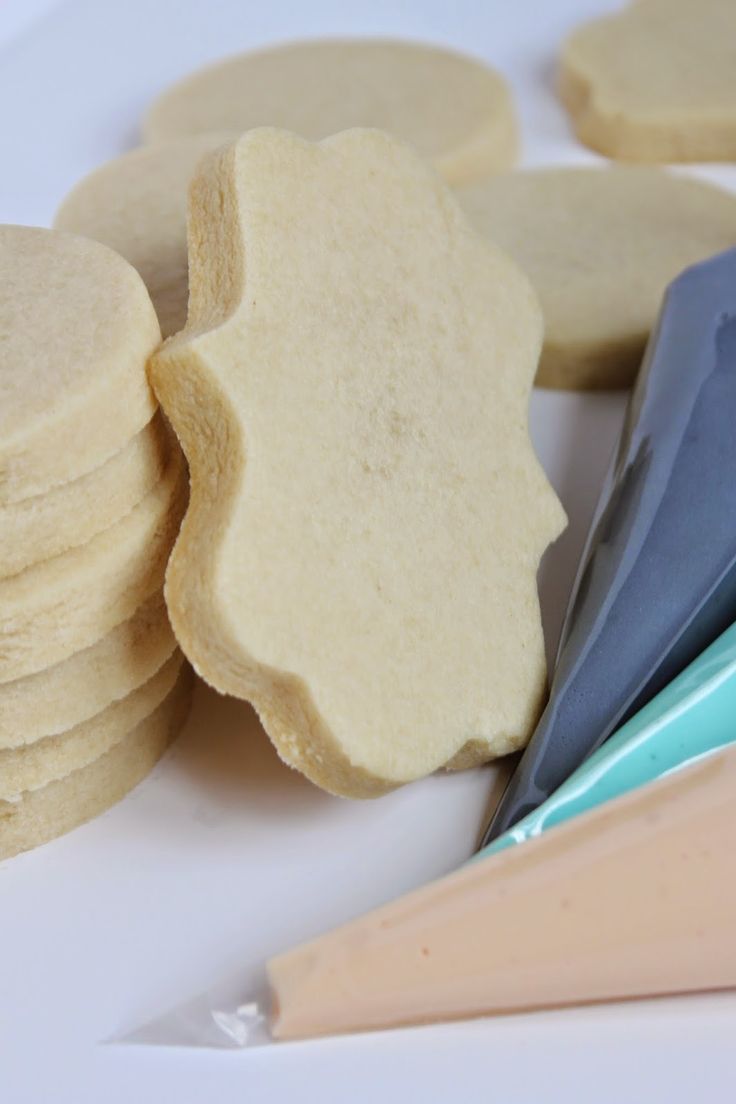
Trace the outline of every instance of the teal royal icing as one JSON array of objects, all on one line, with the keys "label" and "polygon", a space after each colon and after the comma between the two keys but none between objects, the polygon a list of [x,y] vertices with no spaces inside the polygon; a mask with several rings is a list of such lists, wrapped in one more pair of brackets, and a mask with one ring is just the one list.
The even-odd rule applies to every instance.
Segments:
[{"label": "teal royal icing", "polygon": [[481,858],[539,835],[548,829],[673,771],[678,770],[736,741],[736,627],[735,623],[673,681],[591,755],[545,802],[477,854],[474,858]]}]

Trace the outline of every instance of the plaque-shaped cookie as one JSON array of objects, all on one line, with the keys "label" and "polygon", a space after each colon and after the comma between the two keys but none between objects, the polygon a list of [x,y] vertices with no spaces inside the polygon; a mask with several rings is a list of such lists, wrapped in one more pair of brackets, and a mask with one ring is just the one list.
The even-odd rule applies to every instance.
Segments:
[{"label": "plaque-shaped cookie", "polygon": [[736,157],[736,81],[734,77],[734,42],[736,38],[736,5],[730,0],[636,0],[622,10],[578,28],[565,43],[561,57],[560,91],[578,137],[588,146],[616,159],[638,161],[733,161]]},{"label": "plaque-shaped cookie", "polygon": [[539,557],[563,527],[563,512],[534,455],[527,432],[527,406],[542,341],[542,315],[530,285],[515,264],[476,235],[440,178],[406,146],[380,132],[353,129],[314,145],[283,130],[252,131],[204,161],[190,188],[190,308],[187,327],[151,359],[152,383],[184,446],[193,480],[190,506],[167,573],[166,597],[177,639],[202,676],[219,690],[251,701],[281,756],[325,789],[351,796],[372,796],[443,767],[474,765],[525,745],[545,695],[545,663],[536,582]]}]

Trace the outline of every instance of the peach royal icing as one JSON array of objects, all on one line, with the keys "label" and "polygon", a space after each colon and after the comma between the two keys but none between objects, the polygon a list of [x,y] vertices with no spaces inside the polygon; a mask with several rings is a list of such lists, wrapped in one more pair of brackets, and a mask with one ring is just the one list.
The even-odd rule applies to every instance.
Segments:
[{"label": "peach royal icing", "polygon": [[278,1039],[296,1038],[482,1015],[489,1013],[736,986],[736,881],[733,876],[733,857],[736,852],[736,748],[729,748],[576,818],[531,841],[472,864],[313,941],[274,958],[268,964],[274,1007],[273,1033]]}]

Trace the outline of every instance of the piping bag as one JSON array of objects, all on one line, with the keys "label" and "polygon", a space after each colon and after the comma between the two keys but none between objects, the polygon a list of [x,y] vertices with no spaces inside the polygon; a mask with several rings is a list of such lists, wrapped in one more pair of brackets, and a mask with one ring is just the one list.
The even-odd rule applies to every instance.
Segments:
[{"label": "piping bag", "polygon": [[264,978],[257,993],[243,1000],[248,984],[233,976],[169,1013],[114,1042],[250,1048],[274,1041],[272,1030],[285,1039],[567,1004],[736,986],[736,889],[731,874],[736,832],[736,624],[581,767],[546,803],[460,870],[269,962],[270,990]]},{"label": "piping bag", "polygon": [[684,271],[669,287],[631,398],[618,447],[595,512],[564,622],[548,704],[483,836],[484,847],[539,806],[592,753],[736,619],[736,250],[731,250]]}]

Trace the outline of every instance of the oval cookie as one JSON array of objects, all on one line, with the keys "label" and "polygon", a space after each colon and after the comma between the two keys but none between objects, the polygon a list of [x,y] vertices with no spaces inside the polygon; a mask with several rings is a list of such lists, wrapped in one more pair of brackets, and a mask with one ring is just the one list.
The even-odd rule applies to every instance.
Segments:
[{"label": "oval cookie", "polygon": [[0,750],[0,802],[14,799],[22,792],[38,789],[87,765],[103,755],[157,708],[174,687],[184,659],[178,649],[152,677],[126,697],[109,705],[99,713],[76,727],[19,748]]},{"label": "oval cookie", "polygon": [[134,150],[104,165],[79,182],[63,202],[55,218],[55,227],[92,238],[113,248],[137,270],[144,280],[157,313],[163,337],[182,329],[186,321],[188,295],[186,221],[187,188],[195,167],[203,155],[228,140],[228,134],[189,136]]},{"label": "oval cookie", "polygon": [[6,858],[46,842],[65,833],[98,815],[120,800],[146,776],[161,757],[186,720],[190,706],[192,681],[191,670],[185,666],[172,692],[156,710],[105,754],[85,767],[39,789],[23,793],[15,802],[0,801],[0,859]]},{"label": "oval cookie", "polygon": [[155,402],[146,378],[146,359],[160,342],[160,330],[150,298],[139,275],[123,258],[98,243],[55,231],[15,226],[0,227],[0,504],[19,501],[80,477],[114,456],[149,422],[155,411]]},{"label": "oval cookie", "polygon": [[517,156],[517,129],[511,95],[502,77],[482,62],[465,55],[419,43],[377,39],[334,39],[304,41],[236,56],[190,76],[164,93],[150,108],[143,127],[145,141],[153,142],[176,136],[217,130],[239,133],[260,126],[285,127],[312,141],[355,126],[381,128],[412,144],[451,184],[469,181],[510,166]]},{"label": "oval cookie", "polygon": [[76,726],[102,710],[111,703],[125,697],[153,676],[172,654],[176,646],[161,592],[155,592],[133,615],[95,643],[51,667],[17,680],[0,684],[0,748],[19,747]]},{"label": "oval cookie", "polygon": [[158,415],[124,447],[100,467],[69,483],[59,485],[46,493],[0,507],[0,578],[17,573],[35,564],[83,544],[130,512],[162,477],[169,451],[166,428]]},{"label": "oval cookie", "polygon": [[517,260],[532,281],[541,300],[545,322],[545,338],[537,382],[543,386],[569,388],[616,388],[628,386],[634,379],[666,286],[683,268],[736,244],[736,197],[716,187],[655,168],[618,166],[607,169],[562,168],[509,173],[459,191],[458,196],[473,225]]},{"label": "oval cookie", "polygon": [[177,450],[163,479],[126,517],[93,538],[90,542],[0,581],[0,683],[24,677],[57,663],[100,639],[121,622],[131,617],[140,604],[160,587],[187,498],[187,480],[181,457]]}]

